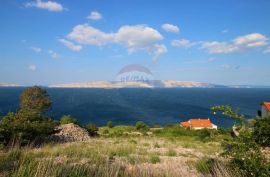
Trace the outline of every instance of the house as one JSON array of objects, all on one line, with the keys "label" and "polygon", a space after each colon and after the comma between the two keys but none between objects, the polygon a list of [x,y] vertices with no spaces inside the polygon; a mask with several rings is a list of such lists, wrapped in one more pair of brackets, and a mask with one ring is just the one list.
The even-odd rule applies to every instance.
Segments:
[{"label": "house", "polygon": [[197,130],[206,128],[209,129],[217,129],[217,125],[216,125],[212,123],[211,122],[209,118],[207,119],[191,119],[187,121],[183,122],[180,123],[180,126],[187,128],[193,129]]},{"label": "house", "polygon": [[258,115],[261,117],[265,117],[270,116],[270,102],[263,102],[261,105],[261,109],[262,110],[258,111]]}]

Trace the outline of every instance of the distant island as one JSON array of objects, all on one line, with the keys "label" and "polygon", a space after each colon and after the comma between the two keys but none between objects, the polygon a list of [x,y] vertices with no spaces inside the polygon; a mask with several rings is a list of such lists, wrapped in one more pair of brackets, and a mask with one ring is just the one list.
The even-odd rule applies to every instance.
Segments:
[{"label": "distant island", "polygon": [[18,87],[20,85],[14,84],[4,83],[0,83],[0,87]]},{"label": "distant island", "polygon": [[80,83],[61,84],[55,85],[51,85],[48,87],[55,88],[210,88],[227,87],[225,86],[199,82],[191,81],[185,81],[165,80],[155,80],[151,81],[134,81],[125,82],[117,81],[113,82],[103,81],[94,82]]}]

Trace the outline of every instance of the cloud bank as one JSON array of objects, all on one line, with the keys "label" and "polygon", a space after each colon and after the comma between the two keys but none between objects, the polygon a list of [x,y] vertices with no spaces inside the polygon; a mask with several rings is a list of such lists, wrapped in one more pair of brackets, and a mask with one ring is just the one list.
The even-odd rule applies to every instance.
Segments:
[{"label": "cloud bank", "polygon": [[110,44],[118,44],[126,48],[130,54],[131,53],[141,50],[145,51],[152,55],[153,55],[153,60],[157,60],[161,55],[167,52],[166,46],[162,44],[158,44],[159,41],[163,40],[163,36],[156,30],[152,28],[145,25],[126,25],[119,28],[117,32],[113,32],[109,33],[104,32],[87,24],[81,24],[74,27],[72,31],[67,35],[67,38],[80,44],[87,45],[104,46]]}]

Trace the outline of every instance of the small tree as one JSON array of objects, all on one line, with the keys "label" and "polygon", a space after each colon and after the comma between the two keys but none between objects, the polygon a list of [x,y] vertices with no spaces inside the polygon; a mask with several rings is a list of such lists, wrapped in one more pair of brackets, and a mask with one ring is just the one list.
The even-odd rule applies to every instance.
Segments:
[{"label": "small tree", "polygon": [[107,124],[108,129],[109,128],[113,128],[113,124],[112,121],[108,121]]},{"label": "small tree", "polygon": [[60,124],[62,125],[72,123],[79,125],[79,124],[78,120],[74,118],[70,115],[63,115],[60,120]]}]

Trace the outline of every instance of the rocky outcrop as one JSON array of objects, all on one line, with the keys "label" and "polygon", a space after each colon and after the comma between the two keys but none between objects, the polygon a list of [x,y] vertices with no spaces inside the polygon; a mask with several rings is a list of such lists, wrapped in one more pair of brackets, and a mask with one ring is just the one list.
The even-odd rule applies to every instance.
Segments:
[{"label": "rocky outcrop", "polygon": [[69,124],[61,125],[56,127],[55,129],[55,133],[54,134],[49,136],[49,140],[54,142],[63,143],[79,141],[86,141],[90,139],[89,133],[83,128],[75,124],[71,123]]}]

